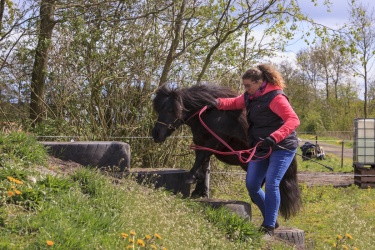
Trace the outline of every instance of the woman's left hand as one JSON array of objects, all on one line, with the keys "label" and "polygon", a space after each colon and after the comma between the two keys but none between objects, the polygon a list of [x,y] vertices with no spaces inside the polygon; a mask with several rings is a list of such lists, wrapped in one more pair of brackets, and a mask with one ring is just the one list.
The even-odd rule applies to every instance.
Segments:
[{"label": "woman's left hand", "polygon": [[276,143],[276,141],[270,136],[267,137],[263,140],[261,145],[263,146],[270,147],[274,146]]}]

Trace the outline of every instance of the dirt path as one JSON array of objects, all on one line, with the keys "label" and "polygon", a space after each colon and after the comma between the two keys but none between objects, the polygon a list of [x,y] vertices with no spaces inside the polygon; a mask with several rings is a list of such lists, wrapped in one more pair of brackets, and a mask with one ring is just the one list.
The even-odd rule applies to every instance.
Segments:
[{"label": "dirt path", "polygon": [[[342,146],[338,144],[336,145],[328,143],[318,141],[318,143],[324,150],[326,154],[333,154],[340,157],[342,156],[342,153],[344,153],[344,158],[348,158],[353,159],[353,149],[351,148],[344,148],[342,151]],[[313,144],[315,144],[315,141],[313,140],[303,140],[299,142],[299,147],[301,147],[305,142],[309,142]]]}]

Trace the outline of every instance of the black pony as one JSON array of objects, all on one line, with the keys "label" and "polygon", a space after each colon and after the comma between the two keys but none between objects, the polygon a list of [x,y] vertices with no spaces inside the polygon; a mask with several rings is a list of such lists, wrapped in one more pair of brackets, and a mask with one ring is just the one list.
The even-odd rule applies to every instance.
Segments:
[{"label": "black pony", "polygon": [[[229,88],[217,85],[196,85],[188,88],[176,89],[170,88],[165,84],[158,88],[153,103],[154,110],[158,113],[158,118],[152,131],[154,142],[161,143],[183,124],[187,125],[191,128],[194,144],[216,150],[222,152],[229,152],[230,150],[207,130],[200,121],[197,112],[207,105],[216,103],[216,98],[221,97],[234,97],[238,95]],[[206,111],[201,114],[201,118],[209,128],[229,145],[234,151],[249,149],[249,145],[247,141],[247,121],[243,110],[235,110],[225,111],[214,108]],[[195,161],[193,166],[186,181],[188,183],[196,183],[196,187],[192,194],[195,197],[202,197],[207,196],[207,187],[205,183],[206,172],[209,166],[210,157],[214,154],[217,159],[230,165],[240,165],[246,172],[247,168],[247,164],[240,161],[237,155],[228,155],[218,154],[205,150],[195,150]],[[301,203],[300,192],[297,181],[297,163],[295,157],[292,162],[280,184],[280,191],[281,197],[280,212],[286,219],[299,211]]]}]

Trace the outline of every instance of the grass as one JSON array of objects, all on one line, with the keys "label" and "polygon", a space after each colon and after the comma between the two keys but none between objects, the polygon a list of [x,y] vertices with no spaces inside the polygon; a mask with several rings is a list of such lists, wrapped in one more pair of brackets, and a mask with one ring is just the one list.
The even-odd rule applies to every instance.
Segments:
[{"label": "grass", "polygon": [[[69,175],[46,175],[36,170],[33,166],[46,163],[46,152],[41,149],[34,151],[39,145],[35,142],[28,142],[31,150],[27,150],[25,139],[29,140],[27,136],[0,134],[0,140],[9,142],[7,146],[0,144],[0,249],[127,249],[186,249],[294,249],[279,243],[266,243],[261,240],[256,228],[261,224],[262,219],[258,209],[252,205],[252,223],[247,223],[224,209],[214,210],[203,206],[196,202],[173,195],[162,189],[157,190],[136,184],[132,179],[123,179],[118,182],[92,169],[80,169]],[[309,187],[301,185],[303,204],[303,209],[298,215],[286,221],[279,219],[281,225],[304,230],[306,249],[373,249],[373,240],[375,236],[375,200],[375,189],[361,189],[356,186],[345,188],[335,188],[331,186],[319,187]],[[244,184],[244,175],[211,175],[211,197],[218,199],[228,199],[245,201],[251,203]],[[322,167],[306,165],[312,162],[302,162],[299,156],[300,170],[315,171],[327,171]],[[333,157],[321,162],[335,164],[337,160]],[[13,136],[24,140],[15,140]],[[18,145],[12,145],[13,140]]]},{"label": "grass", "polygon": [[326,154],[324,160],[321,160],[314,158],[311,160],[307,160],[303,161],[301,155],[303,154],[299,148],[296,152],[300,155],[297,155],[298,163],[298,171],[317,172],[332,172],[328,168],[324,167],[327,166],[333,169],[333,172],[350,173],[354,171],[353,166],[353,160],[350,158],[345,158],[343,159],[343,163],[341,166],[341,157],[331,154]]},{"label": "grass", "polygon": [[[46,161],[39,161],[46,158],[46,151],[35,151],[39,157],[27,161],[22,161],[17,158],[26,159],[33,150],[20,152],[18,148],[12,151],[0,151],[0,155],[12,156],[4,160],[0,170],[0,249],[46,249],[50,248],[63,249],[202,249],[202,245],[206,249],[239,249],[262,248],[261,236],[254,225],[243,220],[238,216],[223,209],[215,210],[188,199],[173,195],[162,189],[155,190],[149,187],[139,185],[130,178],[115,181],[111,178],[95,170],[86,168],[79,169],[68,175],[51,175],[40,172],[31,165]],[[14,135],[0,135],[9,141]],[[36,142],[30,147],[33,149],[38,146]]]},{"label": "grass", "polygon": [[[362,189],[354,185],[346,188],[338,188],[331,186],[320,186],[308,187],[305,185],[300,185],[302,193],[303,207],[298,215],[286,221],[280,217],[279,222],[283,226],[301,229],[305,231],[305,245],[306,249],[363,249],[369,250],[373,249],[373,239],[375,239],[375,219],[374,215],[375,207],[375,189]],[[227,175],[215,174],[215,170],[212,170],[211,179],[211,195],[218,199],[232,199],[239,200],[251,203],[244,184],[245,175],[240,173],[237,167],[238,175]],[[315,160],[321,163],[333,166],[335,172],[353,172],[352,161],[345,161],[343,168],[341,168],[339,158],[329,154],[325,160]],[[302,161],[302,157],[298,157],[298,171],[317,172],[325,173],[330,171],[311,161]],[[262,222],[262,217],[257,207],[252,204],[253,223],[260,225]]]},{"label": "grass", "polygon": [[[135,248],[146,249],[142,247],[142,241],[146,248],[147,238],[149,250],[153,244],[158,249],[200,249],[205,246],[209,249],[248,249],[252,246],[260,246],[260,237],[254,226],[225,211],[214,211],[188,200],[180,199],[162,190],[155,190],[138,185],[130,179],[121,180],[121,185],[112,183],[109,177],[89,169],[80,169],[67,178],[47,176],[43,177],[39,176],[36,183],[29,182],[25,179],[21,179],[22,184],[15,184],[7,178],[0,180],[3,187],[1,194],[2,201],[1,206],[2,213],[0,239],[0,249],[46,249],[50,243],[58,249],[123,249],[135,243]],[[14,189],[20,190],[20,194],[9,196],[8,191]],[[154,235],[159,235],[158,240],[151,241]],[[130,232],[136,233],[132,239]],[[130,235],[125,239],[124,234]],[[29,173],[35,177],[35,173]]]},{"label": "grass", "polygon": [[[373,249],[373,239],[375,239],[375,219],[374,215],[375,207],[375,189],[361,189],[354,185],[347,188],[337,188],[330,186],[322,186],[308,187],[305,185],[301,185],[303,207],[298,215],[286,221],[280,217],[279,222],[283,226],[301,229],[305,231],[305,243],[306,249],[347,249],[340,246],[345,245],[349,247],[348,249],[365,249],[369,250]],[[229,179],[217,181],[221,177],[213,175],[211,188],[213,189],[212,195],[218,199],[232,199],[244,201],[251,203],[244,184],[244,180],[238,176],[234,176]],[[262,223],[262,217],[257,207],[252,204],[252,223],[259,225]],[[344,237],[347,234],[351,235],[353,239],[346,239],[346,244],[339,244],[338,248],[334,247],[338,236]],[[231,184],[225,184],[226,181]]]}]

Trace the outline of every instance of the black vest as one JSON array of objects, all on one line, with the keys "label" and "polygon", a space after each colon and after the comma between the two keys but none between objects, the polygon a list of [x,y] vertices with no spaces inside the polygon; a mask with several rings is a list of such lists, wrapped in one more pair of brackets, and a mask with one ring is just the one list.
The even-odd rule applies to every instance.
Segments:
[{"label": "black vest", "polygon": [[[249,94],[246,92],[244,96],[245,99],[247,119],[249,125],[248,132],[248,140],[251,147],[254,147],[260,140],[265,138],[278,129],[284,124],[284,121],[269,108],[269,104],[277,95],[281,94],[287,97],[282,90],[275,90],[261,96],[256,97],[251,100],[249,98]],[[272,150],[278,150],[282,149],[276,146],[279,145],[290,150],[295,150],[298,146],[298,140],[297,135],[295,131],[294,131],[284,139],[285,140],[280,141],[277,145],[273,146]],[[269,148],[258,147],[257,151],[261,152],[263,151],[268,152]]]}]

